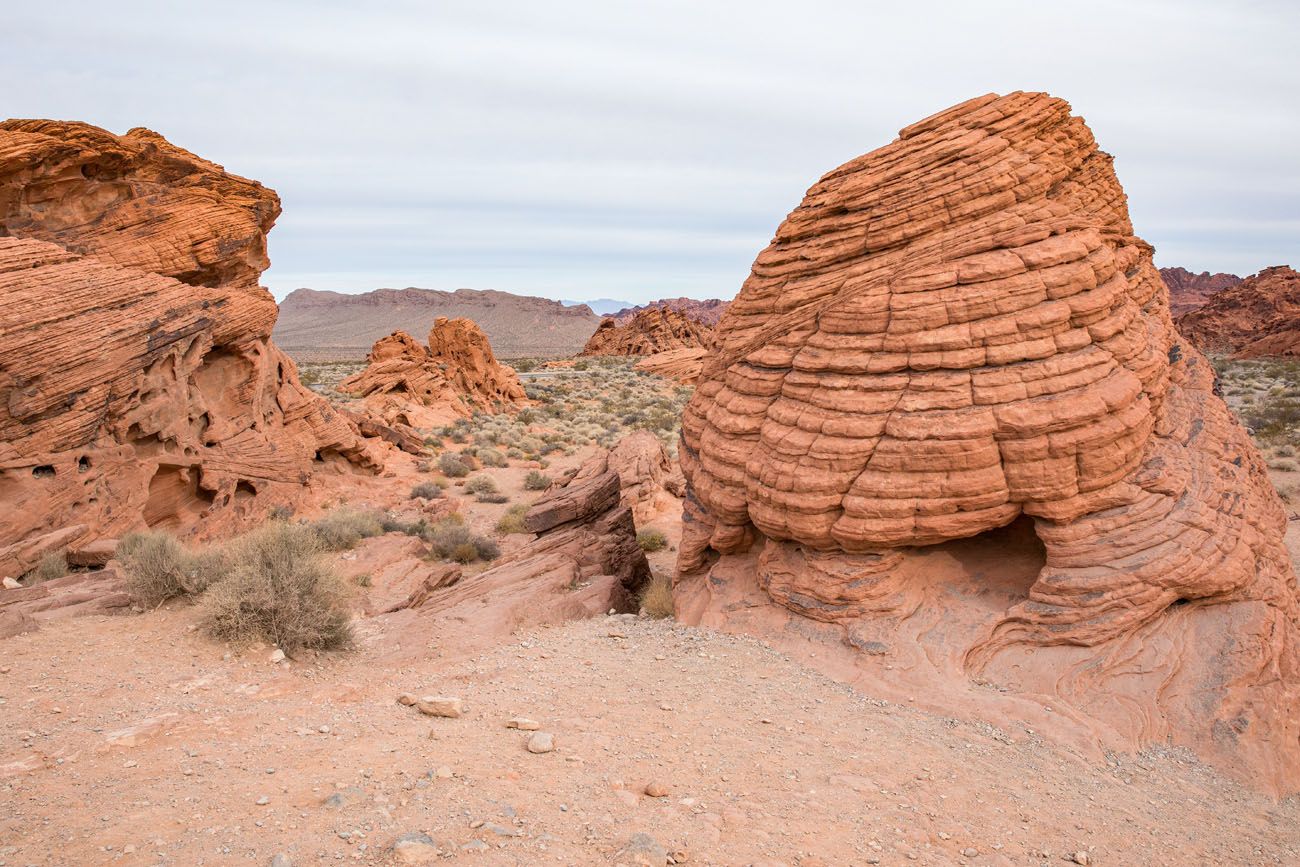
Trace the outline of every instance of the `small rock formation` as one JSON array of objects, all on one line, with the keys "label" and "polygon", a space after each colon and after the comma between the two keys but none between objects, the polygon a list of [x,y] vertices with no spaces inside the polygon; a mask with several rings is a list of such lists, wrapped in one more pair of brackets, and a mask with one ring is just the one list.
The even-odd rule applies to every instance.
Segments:
[{"label": "small rock formation", "polygon": [[580,483],[611,471],[617,473],[620,481],[620,498],[622,503],[632,509],[636,523],[641,524],[651,522],[685,494],[685,482],[680,470],[669,458],[658,438],[648,430],[638,430],[621,438],[612,449],[589,459],[569,477],[556,484],[563,486]]},{"label": "small rock formation", "polygon": [[623,325],[613,318],[604,318],[579,355],[585,356],[647,356],[673,349],[707,347],[712,344],[712,328],[670,308],[650,307],[637,313]]},{"label": "small rock formation", "polygon": [[1239,284],[1243,279],[1235,274],[1202,272],[1197,274],[1180,267],[1158,269],[1161,277],[1169,291],[1170,311],[1175,321],[1184,314],[1199,307],[1208,301],[1215,293]]},{"label": "small rock formation", "polygon": [[681,458],[688,485],[674,602],[683,621],[756,632],[880,693],[949,713],[955,709],[1088,744],[1122,748],[1171,739],[1265,786],[1292,791],[1300,778],[1300,608],[1292,565],[1282,542],[1286,518],[1255,447],[1213,391],[1213,370],[1173,328],[1150,246],[1135,236],[1112,162],[1067,103],[1044,94],[1018,93],[972,99],[904,129],[897,141],[827,173],[781,225],[725,316],[683,421]]},{"label": "small rock formation", "polygon": [[624,308],[610,315],[620,323],[627,323],[638,313],[649,308],[660,307],[673,309],[696,321],[711,327],[716,327],[730,303],[719,299],[700,300],[683,297],[663,299],[643,305]]},{"label": "small rock formation", "polygon": [[[394,627],[420,636],[439,635],[450,629],[456,634],[456,652],[472,654],[520,628],[604,615],[607,611],[631,612],[637,610],[637,592],[650,578],[649,565],[637,541],[632,508],[620,501],[620,474],[612,467],[596,472],[594,468],[549,491],[533,505],[524,518],[527,531],[538,534],[535,540],[506,554],[484,572],[443,581],[420,597],[417,606],[389,614]],[[402,643],[423,648],[422,640]]]},{"label": "small rock formation", "polygon": [[1204,352],[1231,355],[1237,358],[1253,358],[1277,356],[1300,357],[1300,274],[1286,265],[1267,268],[1231,287],[1218,292],[1200,307],[1178,318],[1177,330]]},{"label": "small rock formation", "polygon": [[406,332],[397,331],[375,343],[368,357],[368,367],[340,383],[339,390],[362,399],[367,407],[390,425],[422,428],[434,427],[459,417],[468,417],[474,410],[495,411],[504,406],[526,405],[526,394],[514,370],[497,362],[484,332],[471,320],[438,317],[428,336],[428,346],[422,346]]},{"label": "small rock formation", "polygon": [[689,347],[680,349],[669,350],[646,357],[634,365],[635,370],[656,375],[688,385],[696,384],[702,369],[708,350],[703,347]]},{"label": "small rock formation", "polygon": [[374,470],[380,467],[379,452],[361,438],[355,426],[300,384],[294,365],[268,339],[276,318],[276,302],[256,282],[266,263],[266,234],[280,210],[277,194],[180,149],[148,130],[136,129],[120,137],[86,124],[45,121],[8,121],[0,125],[0,297],[4,298],[0,351],[0,574],[19,574],[48,551],[150,527],[213,529],[223,522],[263,512],[263,493],[288,501],[322,468],[351,464]]}]

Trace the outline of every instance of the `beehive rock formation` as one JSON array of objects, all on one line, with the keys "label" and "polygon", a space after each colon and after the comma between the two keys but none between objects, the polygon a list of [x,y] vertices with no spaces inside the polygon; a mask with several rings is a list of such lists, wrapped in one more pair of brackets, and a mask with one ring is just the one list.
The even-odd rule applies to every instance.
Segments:
[{"label": "beehive rock formation", "polygon": [[19,575],[46,551],[150,527],[213,529],[223,522],[265,512],[265,502],[292,499],[320,468],[350,463],[377,470],[382,459],[350,423],[299,383],[294,364],[269,341],[277,306],[256,280],[266,264],[266,234],[280,210],[276,193],[169,144],[155,133],[138,129],[120,137],[84,124],[10,120],[0,127],[0,428],[0,575]]},{"label": "beehive rock formation", "polygon": [[1275,356],[1300,357],[1300,274],[1286,265],[1267,268],[1237,284],[1215,294],[1202,306],[1177,318],[1177,329],[1202,351],[1232,355],[1238,358],[1254,358]]},{"label": "beehive rock formation", "polygon": [[419,428],[435,427],[455,418],[469,416],[474,410],[495,411],[504,407],[526,405],[527,397],[514,369],[497,362],[485,334],[472,320],[437,318],[430,332],[427,346],[422,345],[402,330],[376,341],[369,355],[367,368],[340,383],[340,390],[364,399],[366,405],[388,423]]},{"label": "beehive rock formation", "polygon": [[709,347],[712,340],[712,328],[680,312],[669,307],[651,307],[638,312],[629,320],[622,324],[610,317],[603,319],[580,354],[584,356],[647,356],[673,349]]},{"label": "beehive rock formation", "polygon": [[1010,696],[1049,696],[1068,709],[1044,724],[1114,746],[1174,739],[1240,772],[1286,788],[1300,779],[1297,588],[1282,538],[1286,520],[1256,450],[1215,394],[1209,363],[1174,331],[1150,246],[1135,236],[1111,161],[1067,103],[1044,94],[1016,93],[973,99],[904,129],[897,141],[826,174],[782,224],[724,317],[683,422],[682,465],[689,483],[675,597],[684,620],[764,632],[796,647],[817,646],[818,663],[949,710],[964,703],[998,719],[1035,719],[1044,703],[991,694],[974,682],[1000,684]]},{"label": "beehive rock formation", "polygon": [[1182,315],[1203,305],[1215,294],[1240,283],[1243,279],[1235,274],[1202,272],[1197,274],[1180,267],[1159,269],[1160,275],[1169,292],[1169,303],[1171,315],[1177,320]]}]

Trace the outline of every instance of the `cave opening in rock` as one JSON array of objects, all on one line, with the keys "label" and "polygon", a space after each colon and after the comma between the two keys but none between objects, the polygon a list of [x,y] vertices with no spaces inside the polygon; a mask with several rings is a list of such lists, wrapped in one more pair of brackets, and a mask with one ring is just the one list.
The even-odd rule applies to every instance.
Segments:
[{"label": "cave opening in rock", "polygon": [[158,466],[149,484],[148,497],[143,510],[143,518],[150,528],[176,529],[183,526],[198,518],[214,501],[215,495],[199,487],[199,471],[197,467],[169,465],[163,464]]}]

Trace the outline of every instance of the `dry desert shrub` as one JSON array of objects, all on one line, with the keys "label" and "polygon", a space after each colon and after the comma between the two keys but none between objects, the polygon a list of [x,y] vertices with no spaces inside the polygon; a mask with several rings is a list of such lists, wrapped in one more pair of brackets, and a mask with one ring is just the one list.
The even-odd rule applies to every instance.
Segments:
[{"label": "dry desert shrub", "polygon": [[128,592],[135,602],[146,607],[156,606],[172,598],[197,594],[222,577],[226,568],[223,552],[215,547],[201,551],[190,551],[171,535],[160,530],[125,535],[117,547],[116,556],[122,566]]},{"label": "dry desert shrub", "polygon": [[647,528],[638,532],[637,537],[637,542],[644,552],[655,552],[663,549],[667,546],[668,541],[664,533],[656,529]]},{"label": "dry desert shrub", "polygon": [[545,490],[551,483],[551,478],[547,475],[537,470],[531,470],[524,479],[524,486],[526,490],[533,491],[538,491]]},{"label": "dry desert shrub", "polygon": [[525,504],[515,504],[509,508],[496,525],[496,532],[503,535],[528,532],[525,528],[524,519],[529,507]]},{"label": "dry desert shrub", "polygon": [[415,486],[411,489],[410,496],[411,499],[421,498],[428,499],[436,499],[442,497],[442,489],[436,484],[432,482],[424,482]]},{"label": "dry desert shrub", "polygon": [[439,457],[439,469],[446,476],[450,478],[462,478],[468,475],[470,471],[470,467],[457,455],[450,453],[445,453]]},{"label": "dry desert shrub", "polygon": [[666,576],[655,574],[643,590],[641,598],[641,607],[647,615],[657,619],[671,617],[674,613],[671,580]]},{"label": "dry desert shrub", "polygon": [[425,536],[425,540],[429,543],[434,554],[440,558],[466,564],[477,560],[492,561],[500,555],[500,549],[493,540],[474,533],[459,520],[444,519],[431,527]]},{"label": "dry desert shrub", "polygon": [[35,567],[27,574],[25,582],[29,585],[39,583],[62,577],[68,573],[69,569],[65,552],[61,550],[49,552],[42,556]]},{"label": "dry desert shrub", "polygon": [[289,654],[301,649],[332,649],[350,646],[352,638],[346,586],[324,560],[322,541],[313,527],[273,521],[233,541],[225,549],[226,572],[223,578],[210,587],[204,599],[203,628],[215,639],[239,643],[265,639]]},{"label": "dry desert shrub", "polygon": [[326,514],[309,525],[322,545],[329,550],[334,551],[348,550],[354,547],[363,539],[382,534],[384,530],[381,517],[373,512],[347,508],[339,508]]}]

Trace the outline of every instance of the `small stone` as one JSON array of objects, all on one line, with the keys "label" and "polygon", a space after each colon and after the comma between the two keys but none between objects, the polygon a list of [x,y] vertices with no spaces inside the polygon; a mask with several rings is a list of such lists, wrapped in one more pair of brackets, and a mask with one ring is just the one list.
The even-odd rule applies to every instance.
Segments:
[{"label": "small stone", "polygon": [[426,696],[417,700],[415,705],[420,712],[426,715],[447,718],[459,718],[463,712],[463,705],[461,699],[452,697],[438,696]]},{"label": "small stone", "polygon": [[18,589],[22,587],[21,583],[11,577],[7,576],[3,578],[3,587],[6,589]]},{"label": "small stone", "polygon": [[293,867],[292,861],[286,853],[278,853],[273,858],[271,862],[271,867]]},{"label": "small stone", "polygon": [[422,832],[411,832],[398,837],[393,846],[393,851],[396,858],[400,863],[415,864],[428,862],[437,858],[440,853],[432,838]]},{"label": "small stone", "polygon": [[534,720],[521,717],[516,717],[507,721],[506,726],[508,728],[527,731],[535,731],[541,729],[541,724]]},{"label": "small stone", "polygon": [[275,648],[271,653],[268,658],[271,663],[277,663],[282,662],[287,658],[283,650],[279,648]]},{"label": "small stone", "polygon": [[1079,865],[1091,865],[1091,860],[1090,855],[1085,851],[1079,850],[1072,855],[1070,860]]},{"label": "small stone", "polygon": [[401,693],[397,699],[397,703],[404,706],[414,706],[418,700],[416,696],[410,693]]},{"label": "small stone", "polygon": [[531,736],[527,742],[527,750],[531,753],[538,754],[547,753],[554,750],[554,736],[550,733],[541,731],[537,731]]},{"label": "small stone", "polygon": [[322,734],[329,734],[331,730],[328,725],[322,725],[318,727],[317,731]]},{"label": "small stone", "polygon": [[661,782],[657,781],[651,781],[645,786],[644,791],[647,796],[655,798],[667,797],[669,794],[669,787]]},{"label": "small stone", "polygon": [[448,766],[443,765],[437,768],[433,775],[439,779],[451,779],[453,776],[453,770]]},{"label": "small stone", "polygon": [[490,848],[486,842],[481,840],[476,839],[467,842],[460,847],[463,851],[475,852],[488,851]]},{"label": "small stone", "polygon": [[270,801],[269,797],[264,795],[258,798],[255,803],[258,805],[269,805]]},{"label": "small stone", "polygon": [[962,857],[973,858],[979,855],[979,851],[973,847],[967,847],[961,850]]}]

